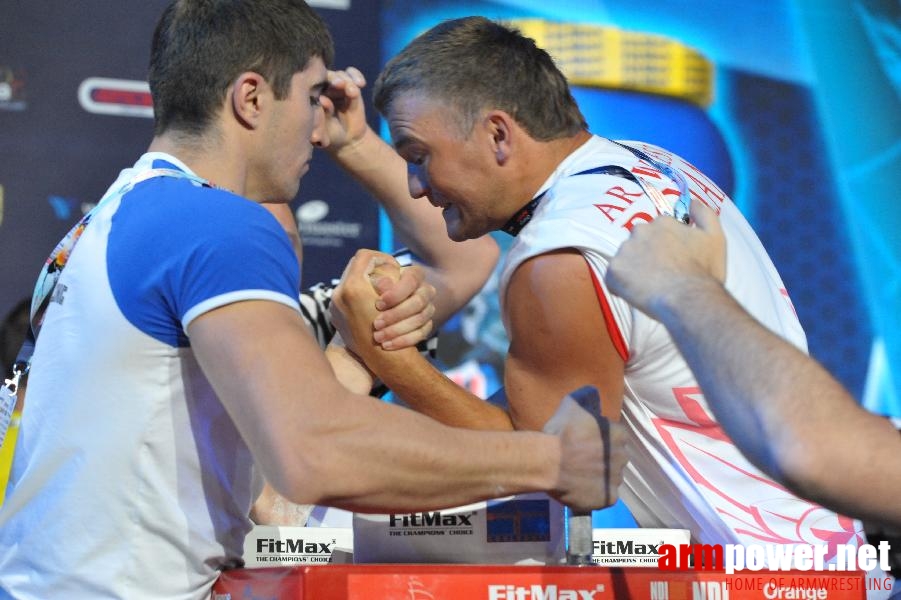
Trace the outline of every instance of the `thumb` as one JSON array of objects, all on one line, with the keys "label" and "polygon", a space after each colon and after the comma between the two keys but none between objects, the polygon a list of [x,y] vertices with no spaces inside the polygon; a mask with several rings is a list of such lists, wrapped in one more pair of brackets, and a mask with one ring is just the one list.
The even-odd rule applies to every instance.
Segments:
[{"label": "thumb", "polygon": [[566,426],[570,419],[575,418],[580,408],[585,411],[597,421],[599,426],[603,430],[602,422],[607,420],[601,416],[601,400],[598,390],[593,386],[584,386],[564,396],[557,410],[546,423],[543,429],[544,433],[559,435]]},{"label": "thumb", "polygon": [[691,222],[695,224],[702,230],[709,233],[717,233],[721,231],[718,215],[710,208],[702,202],[695,200],[691,202],[690,211]]},{"label": "thumb", "polygon": [[382,272],[375,272],[370,275],[370,280],[378,295],[384,294],[394,286],[398,279],[398,278],[391,274]]},{"label": "thumb", "polygon": [[414,293],[422,282],[424,275],[422,270],[414,267],[401,268],[397,266],[389,272],[375,273],[370,279],[379,296],[376,306],[380,311],[396,306]]},{"label": "thumb", "polygon": [[725,236],[719,217],[712,209],[700,202],[693,200],[690,211],[691,220],[706,236],[707,243],[705,253],[709,272],[720,282],[724,282],[726,275],[726,260],[727,248]]},{"label": "thumb", "polygon": [[396,260],[392,257],[380,254],[373,257],[369,265],[368,272],[370,281],[377,289],[381,287],[384,290],[400,278],[400,268]]}]

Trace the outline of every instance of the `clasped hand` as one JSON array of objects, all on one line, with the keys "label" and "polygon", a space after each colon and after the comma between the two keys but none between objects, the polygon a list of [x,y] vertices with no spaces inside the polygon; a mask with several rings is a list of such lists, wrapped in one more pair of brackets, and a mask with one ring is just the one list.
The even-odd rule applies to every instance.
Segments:
[{"label": "clasped hand", "polygon": [[417,266],[402,268],[392,256],[372,250],[359,250],[348,264],[334,293],[330,310],[332,320],[347,346],[364,361],[377,350],[393,350],[414,346],[428,337],[433,328],[432,318],[435,308],[432,302],[436,289],[425,281],[425,271]]}]

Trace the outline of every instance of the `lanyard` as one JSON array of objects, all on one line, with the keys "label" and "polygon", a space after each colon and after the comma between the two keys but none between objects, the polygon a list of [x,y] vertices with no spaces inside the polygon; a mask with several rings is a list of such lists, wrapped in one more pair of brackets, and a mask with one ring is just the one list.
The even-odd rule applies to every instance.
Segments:
[{"label": "lanyard", "polygon": [[0,444],[3,443],[11,421],[17,397],[20,382],[28,373],[36,339],[39,332],[44,312],[51,299],[62,272],[77,242],[86,227],[102,206],[112,198],[121,197],[138,184],[153,178],[163,176],[186,179],[199,186],[213,187],[209,181],[196,176],[176,169],[164,168],[151,168],[138,173],[123,185],[105,195],[62,239],[47,258],[35,285],[31,305],[31,327],[14,363],[11,378],[5,379],[0,387]]},{"label": "lanyard", "polygon": [[31,300],[31,327],[36,338],[39,332],[45,310],[51,299],[60,277],[76,244],[87,226],[93,218],[110,199],[123,196],[138,184],[153,178],[162,176],[187,179],[196,185],[206,187],[213,187],[210,182],[195,175],[171,168],[151,168],[140,172],[120,187],[106,194],[61,240],[47,258],[37,279]]},{"label": "lanyard", "polygon": [[[610,139],[610,141],[627,150],[640,160],[645,162],[674,182],[679,192],[679,199],[674,202],[668,198],[647,178],[635,172],[618,165],[607,165],[593,168],[570,175],[572,176],[595,174],[606,174],[630,179],[639,185],[660,213],[672,217],[685,224],[689,224],[689,210],[691,199],[684,176],[677,170],[653,158],[643,151]],[[543,192],[517,211],[500,230],[515,237],[531,220],[535,211],[546,193]]]},{"label": "lanyard", "polygon": [[636,148],[621,143],[614,140],[609,140],[624,148],[659,171],[673,181],[679,191],[679,199],[674,202],[664,197],[661,191],[648,180],[639,174],[635,176],[635,180],[646,194],[652,201],[660,213],[673,217],[685,224],[689,223],[689,212],[691,199],[684,176],[677,170],[666,164],[653,158],[646,153]]}]

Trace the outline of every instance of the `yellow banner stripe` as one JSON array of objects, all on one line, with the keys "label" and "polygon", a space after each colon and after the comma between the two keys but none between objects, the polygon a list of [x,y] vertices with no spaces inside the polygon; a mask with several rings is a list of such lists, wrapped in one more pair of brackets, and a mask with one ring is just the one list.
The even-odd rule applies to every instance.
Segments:
[{"label": "yellow banner stripe", "polygon": [[700,53],[678,41],[662,36],[623,30],[615,27],[586,24],[559,23],[540,19],[511,19],[504,22],[518,29],[550,54],[571,84],[590,87],[631,90],[678,98],[707,107],[713,99],[713,64]]}]

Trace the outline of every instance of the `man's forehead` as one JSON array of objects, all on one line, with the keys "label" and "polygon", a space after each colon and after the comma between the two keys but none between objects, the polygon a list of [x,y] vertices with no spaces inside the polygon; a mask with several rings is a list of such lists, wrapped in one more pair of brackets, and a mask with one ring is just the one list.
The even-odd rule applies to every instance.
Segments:
[{"label": "man's forehead", "polygon": [[303,70],[296,73],[303,81],[308,83],[313,86],[326,81],[327,77],[327,70],[321,57],[313,56],[308,61]]},{"label": "man's forehead", "polygon": [[397,147],[397,133],[402,133],[408,136],[412,133],[417,137],[448,137],[459,141],[468,138],[471,133],[474,121],[468,114],[463,106],[453,101],[419,91],[402,94],[398,94],[387,108],[385,115],[391,136]]},{"label": "man's forehead", "polygon": [[421,93],[400,95],[390,105],[385,115],[390,131],[415,129],[427,124],[431,127],[439,126],[449,121],[451,108],[444,102],[422,94]]},{"label": "man's forehead", "polygon": [[433,102],[430,98],[420,93],[405,93],[397,96],[390,104],[387,116],[388,120],[394,120],[408,118],[427,112]]}]

